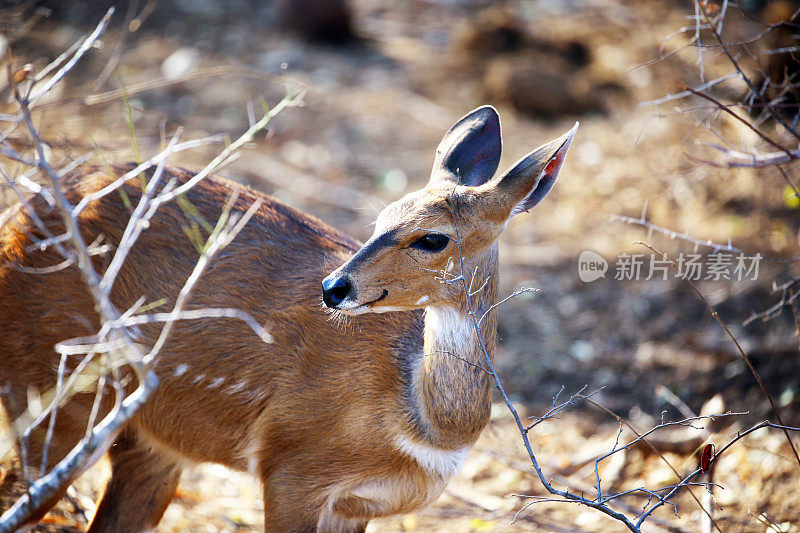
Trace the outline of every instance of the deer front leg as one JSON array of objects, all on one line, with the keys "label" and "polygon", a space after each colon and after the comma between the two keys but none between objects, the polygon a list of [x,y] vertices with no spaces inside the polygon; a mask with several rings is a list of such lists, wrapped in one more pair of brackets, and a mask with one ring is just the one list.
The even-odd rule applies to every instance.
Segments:
[{"label": "deer front leg", "polygon": [[317,533],[364,533],[368,521],[363,518],[349,518],[334,511],[329,489],[313,485],[316,477],[312,474],[321,470],[311,465],[290,465],[284,464],[267,476],[262,476],[266,532]]},{"label": "deer front leg", "polygon": [[[45,472],[50,472],[54,466],[64,458],[80,440],[83,435],[84,420],[89,416],[85,414],[91,407],[92,395],[76,395],[71,401],[59,409],[51,437],[46,438],[51,419],[46,418],[43,423],[32,429],[26,438],[17,440],[14,447],[0,461],[0,515],[8,510],[30,488],[30,482],[38,478]],[[9,380],[0,397],[0,432],[11,436],[14,421],[19,419],[27,409],[27,384],[14,383]],[[53,495],[30,512],[28,521],[29,525],[38,522],[65,494],[72,481],[68,479]],[[47,451],[47,467],[42,470],[45,447]],[[25,458],[27,471],[22,465]]]},{"label": "deer front leg", "polygon": [[325,507],[321,509],[302,509],[302,499],[297,502],[300,506],[265,497],[264,503],[265,509],[265,532],[318,533],[362,533],[366,530],[367,520],[348,518],[338,514],[329,507]]},{"label": "deer front leg", "polygon": [[145,531],[154,528],[160,520],[177,488],[182,469],[172,456],[138,440],[131,429],[121,435],[109,450],[112,473],[87,533],[111,532],[120,533]]},{"label": "deer front leg", "polygon": [[[16,503],[17,499],[28,490],[29,484],[24,475],[22,463],[16,451],[12,450],[0,461],[0,515]],[[55,494],[31,512],[28,524],[33,525],[43,518],[47,513],[64,495],[71,483],[65,483]]]}]

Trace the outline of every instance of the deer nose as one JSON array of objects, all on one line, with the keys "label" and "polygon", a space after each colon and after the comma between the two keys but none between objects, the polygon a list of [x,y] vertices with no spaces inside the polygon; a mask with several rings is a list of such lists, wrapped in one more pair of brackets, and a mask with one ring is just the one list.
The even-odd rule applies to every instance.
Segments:
[{"label": "deer nose", "polygon": [[322,289],[323,302],[330,308],[337,308],[350,294],[352,287],[347,276],[334,277],[328,276],[322,282]]}]

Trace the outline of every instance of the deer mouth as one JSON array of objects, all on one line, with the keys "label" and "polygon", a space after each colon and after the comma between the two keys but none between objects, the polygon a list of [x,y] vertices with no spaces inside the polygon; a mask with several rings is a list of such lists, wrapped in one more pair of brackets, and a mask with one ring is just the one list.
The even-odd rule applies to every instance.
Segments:
[{"label": "deer mouth", "polygon": [[388,295],[388,290],[384,289],[379,297],[375,299],[358,305],[353,307],[338,308],[335,310],[344,314],[351,315],[358,315],[372,312],[371,306],[385,299]]},{"label": "deer mouth", "polygon": [[381,296],[374,300],[367,302],[361,305],[369,305],[374,304],[381,301],[387,297],[388,295],[388,290],[384,289],[383,290]]}]

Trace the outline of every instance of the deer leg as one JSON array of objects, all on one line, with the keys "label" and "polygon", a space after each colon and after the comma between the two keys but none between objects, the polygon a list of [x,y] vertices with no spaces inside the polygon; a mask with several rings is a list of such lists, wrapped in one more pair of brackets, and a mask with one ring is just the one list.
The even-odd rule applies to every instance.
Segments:
[{"label": "deer leg", "polygon": [[[29,489],[30,481],[41,477],[45,446],[47,450],[47,464],[44,472],[48,472],[69,453],[84,435],[83,425],[84,413],[88,409],[80,402],[84,399],[76,396],[75,400],[59,407],[52,433],[48,438],[50,419],[46,418],[40,425],[32,429],[26,438],[17,438],[15,445],[0,461],[0,515],[9,508]],[[13,422],[25,411],[19,406],[26,406],[25,396],[19,392],[21,388],[12,389],[9,385],[2,396],[3,405],[0,411],[0,431],[12,432]],[[72,481],[72,478],[63,483],[59,489],[49,498],[37,506],[29,515],[28,524],[36,523],[62,498]]]},{"label": "deer leg", "polygon": [[321,514],[318,522],[316,531],[320,533],[363,533],[366,531],[367,521],[359,518],[348,518],[334,512],[329,509],[325,509]]},{"label": "deer leg", "polygon": [[138,440],[130,429],[121,435],[109,450],[112,473],[87,533],[108,532],[140,532],[154,528],[160,520],[177,488],[182,469],[173,456]]},{"label": "deer leg", "polygon": [[312,497],[310,493],[305,497],[295,492],[287,493],[288,498],[270,498],[265,491],[264,505],[265,509],[265,532],[318,533],[363,533],[366,529],[367,521],[361,518],[355,519],[345,517],[337,514],[327,507],[321,509],[317,508],[302,507],[305,502],[311,501]]},{"label": "deer leg", "polygon": [[314,533],[318,531],[317,524],[319,517],[319,510],[313,509],[306,498],[311,498],[311,494],[301,495],[293,491],[286,491],[286,487],[281,487],[282,490],[274,492],[265,488],[264,495],[265,521],[265,533],[289,532],[294,533]]},{"label": "deer leg", "polygon": [[[0,462],[0,515],[9,509],[29,488],[29,483],[24,474],[22,462],[15,451],[10,451]],[[63,497],[72,481],[65,484],[49,498],[30,512],[26,525],[34,525],[41,520],[54,505]]]},{"label": "deer leg", "polygon": [[297,466],[284,465],[266,478],[262,478],[265,515],[265,532],[320,533],[364,533],[368,521],[362,517],[352,518],[335,512],[328,498],[318,487],[308,486],[307,469]]}]

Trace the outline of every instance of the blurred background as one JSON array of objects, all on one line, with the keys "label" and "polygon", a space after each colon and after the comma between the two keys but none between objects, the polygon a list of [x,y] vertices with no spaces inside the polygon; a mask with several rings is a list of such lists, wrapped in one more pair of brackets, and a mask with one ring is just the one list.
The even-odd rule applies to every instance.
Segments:
[{"label": "blurred background", "polygon": [[[681,253],[709,254],[711,249],[621,221],[614,216],[645,217],[656,226],[764,256],[756,279],[697,282],[747,352],[788,423],[799,425],[800,358],[792,308],[769,321],[745,319],[781,301],[772,284],[792,281],[798,272],[792,260],[798,253],[798,201],[776,169],[720,168],[706,163],[720,159],[707,143],[724,141],[739,149],[761,147],[757,133],[703,98],[663,98],[734,71],[721,49],[709,49],[701,62],[692,40],[699,6],[717,14],[724,2],[667,0],[352,0],[255,0],[7,1],[0,3],[0,49],[12,51],[14,66],[30,63],[41,69],[94,27],[111,4],[117,9],[99,46],[49,95],[38,116],[47,143],[64,159],[95,150],[110,163],[134,158],[124,99],[128,100],[143,157],[155,154],[179,125],[185,128],[183,140],[223,132],[236,139],[265,105],[275,105],[292,86],[305,89],[304,107],[286,110],[236,160],[218,173],[270,194],[364,240],[381,206],[426,183],[438,141],[452,123],[477,105],[492,104],[500,111],[504,140],[503,168],[580,121],[581,126],[553,193],[531,212],[514,218],[501,240],[502,289],[505,295],[525,286],[540,289],[511,300],[501,307],[497,364],[507,389],[526,417],[545,413],[563,386],[562,400],[586,386],[593,399],[641,429],[700,410],[713,398],[716,411],[748,411],[714,429],[721,444],[738,430],[773,414],[736,348],[689,284],[673,276],[646,280],[650,251],[632,242],[641,239],[673,257]],[[416,515],[376,521],[369,531],[618,531],[619,526],[594,511],[564,504],[536,504],[510,523],[526,500],[511,494],[544,494],[530,472],[515,429],[502,404],[496,404],[493,419],[460,476],[433,507]],[[731,452],[718,467],[717,522],[724,531],[798,531],[799,474],[784,436],[765,431]],[[177,500],[168,510],[160,531],[251,531],[263,524],[257,483],[206,464],[186,473]],[[581,462],[612,447],[620,424],[606,412],[584,402],[530,432],[541,462],[562,486],[591,487],[595,470]],[[795,2],[751,1],[729,6],[723,35],[731,41],[751,39],[771,24],[787,23],[788,43],[754,38],[737,57],[753,80],[776,70],[791,78],[797,72],[792,53],[764,55],[763,49],[796,46]],[[634,449],[619,466],[604,464],[604,480],[618,489],[668,483],[675,475],[657,458]],[[102,463],[77,485],[73,500],[52,513],[43,529],[73,531],[102,484]],[[652,531],[699,531],[700,510],[691,497],[683,497],[677,518],[669,507],[661,510]],[[578,276],[578,256],[588,249],[610,263],[605,277],[586,283]],[[646,253],[641,279],[614,280],[621,254]],[[198,170],[221,149],[218,145],[173,155],[170,163]],[[713,86],[714,97],[732,102],[746,102],[748,87],[737,77]],[[738,109],[762,130],[781,139],[792,138],[757,111]],[[697,464],[690,452],[670,456],[678,471],[689,471]],[[790,161],[782,169],[794,180],[798,166]],[[4,106],[8,88],[4,76],[0,83]]]}]

